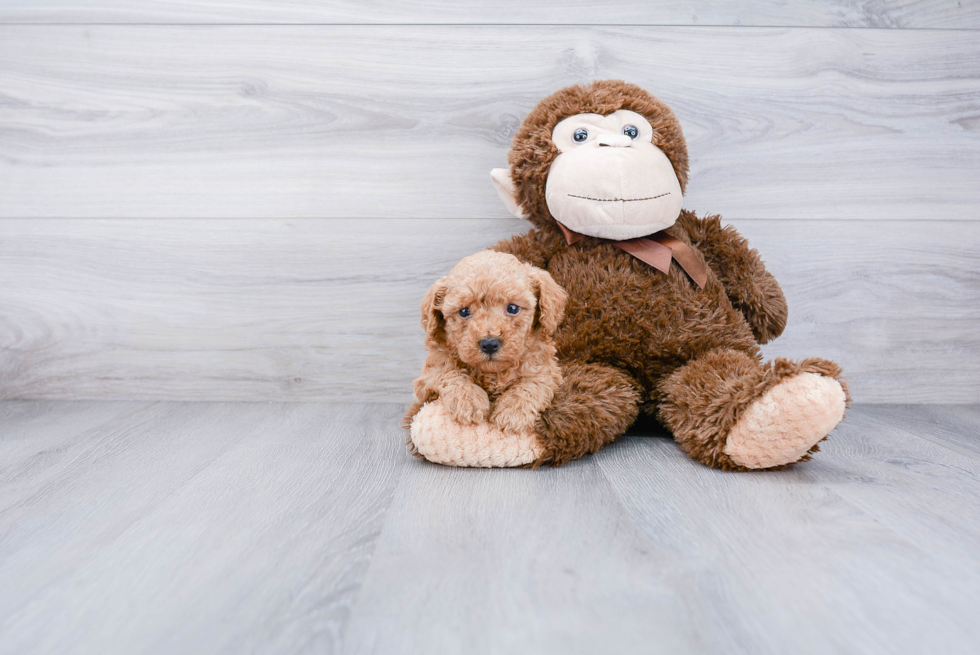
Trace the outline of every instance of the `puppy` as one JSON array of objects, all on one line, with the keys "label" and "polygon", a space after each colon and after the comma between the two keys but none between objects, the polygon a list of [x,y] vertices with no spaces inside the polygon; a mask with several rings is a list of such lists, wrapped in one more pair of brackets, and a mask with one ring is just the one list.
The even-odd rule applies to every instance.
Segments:
[{"label": "puppy", "polygon": [[447,275],[433,285],[422,302],[422,323],[429,352],[420,376],[414,383],[415,403],[409,408],[404,421],[406,428],[424,403],[440,399],[447,413],[460,424],[470,425],[487,420],[505,432],[515,433],[533,427],[541,411],[549,405],[562,378],[552,337],[563,317],[567,295],[546,271],[522,263],[512,255],[486,250],[465,258]]}]

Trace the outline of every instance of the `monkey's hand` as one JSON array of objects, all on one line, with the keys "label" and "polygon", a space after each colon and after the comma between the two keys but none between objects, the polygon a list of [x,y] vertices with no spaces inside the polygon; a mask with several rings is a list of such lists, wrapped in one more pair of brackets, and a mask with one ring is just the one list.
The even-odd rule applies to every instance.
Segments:
[{"label": "monkey's hand", "polygon": [[722,227],[719,216],[710,216],[699,218],[689,211],[683,211],[677,223],[685,229],[695,245],[705,257],[706,261],[716,273],[734,307],[744,315],[759,343],[764,344],[778,337],[785,327],[788,314],[786,301],[778,282],[766,269],[758,252],[731,226]]},{"label": "monkey's hand", "polygon": [[470,381],[459,381],[443,388],[441,392],[440,397],[447,412],[456,422],[465,425],[472,425],[486,420],[490,410],[490,400],[485,390]]},{"label": "monkey's hand", "polygon": [[500,396],[494,404],[493,412],[490,420],[497,427],[506,433],[517,433],[532,429],[540,413],[540,409],[523,394],[518,390],[512,389]]}]

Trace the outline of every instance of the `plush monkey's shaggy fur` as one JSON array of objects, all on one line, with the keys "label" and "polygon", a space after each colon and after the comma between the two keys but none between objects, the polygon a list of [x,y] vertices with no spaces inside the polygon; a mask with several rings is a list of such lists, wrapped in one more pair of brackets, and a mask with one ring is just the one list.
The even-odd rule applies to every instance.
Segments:
[{"label": "plush monkey's shaggy fur", "polygon": [[595,451],[624,432],[640,411],[657,416],[690,456],[709,466],[732,470],[746,469],[725,452],[728,434],[745,410],[783,380],[807,372],[841,381],[839,366],[824,360],[762,362],[759,345],[779,336],[787,322],[787,305],[778,283],[766,270],[757,252],[731,227],[722,227],[719,216],[700,218],[686,209],[667,232],[690,246],[711,270],[706,285],[700,290],[674,262],[668,274],[661,273],[605,241],[590,237],[569,247],[547,209],[545,188],[550,166],[559,153],[551,138],[553,127],[564,118],[581,113],[609,114],[623,108],[647,117],[655,131],[654,143],[669,157],[683,190],[688,178],[687,148],[678,121],[667,106],[635,85],[617,81],[605,81],[564,89],[543,100],[526,118],[515,137],[509,157],[511,174],[524,215],[536,226],[529,232],[493,246],[547,272],[569,293],[566,317],[555,336],[559,360],[564,364],[564,382],[536,424],[545,452],[537,463],[560,464]]}]

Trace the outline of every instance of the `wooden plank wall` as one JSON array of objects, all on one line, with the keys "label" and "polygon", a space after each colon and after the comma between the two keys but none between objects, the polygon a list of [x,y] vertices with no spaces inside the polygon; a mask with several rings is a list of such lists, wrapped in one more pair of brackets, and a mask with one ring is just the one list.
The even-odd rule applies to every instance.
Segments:
[{"label": "wooden plank wall", "polygon": [[729,3],[722,0],[637,2],[630,0],[607,0],[600,3],[593,0],[496,0],[492,2],[459,2],[455,0],[431,0],[409,3],[394,0],[281,0],[277,2],[257,0],[101,0],[80,5],[76,0],[5,0],[0,7],[0,22],[56,24],[66,23],[273,24],[478,24],[511,25],[541,24],[556,25],[699,25],[913,28],[975,28],[980,26],[980,11],[974,2],[942,0],[890,0],[884,3],[855,0],[744,0]]},{"label": "wooden plank wall", "polygon": [[408,9],[400,3],[207,1],[194,3],[117,0],[89,4],[17,0],[0,3],[0,396],[7,398],[327,399],[405,400],[423,356],[416,306],[428,284],[461,257],[527,227],[504,213],[489,183],[488,169],[503,164],[516,125],[539,98],[564,85],[599,78],[628,78],[668,100],[684,124],[693,160],[687,208],[722,214],[752,239],[783,284],[791,303],[790,327],[767,354],[834,357],[846,367],[856,400],[867,402],[980,402],[980,215],[980,3],[910,1],[875,5],[860,2],[632,3],[428,3]]}]

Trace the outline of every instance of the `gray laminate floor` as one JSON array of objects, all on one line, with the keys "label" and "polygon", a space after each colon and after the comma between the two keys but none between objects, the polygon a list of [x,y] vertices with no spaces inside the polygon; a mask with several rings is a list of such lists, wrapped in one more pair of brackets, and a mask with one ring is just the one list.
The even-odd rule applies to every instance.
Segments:
[{"label": "gray laminate floor", "polygon": [[663,434],[629,436],[595,456],[555,470],[460,470],[431,465],[407,456],[395,405],[89,402],[9,402],[0,404],[0,651],[7,653],[293,653],[571,653],[684,652],[711,653],[963,653],[980,651],[980,408],[973,406],[858,406],[814,461],[781,473],[725,474],[688,461]]}]

